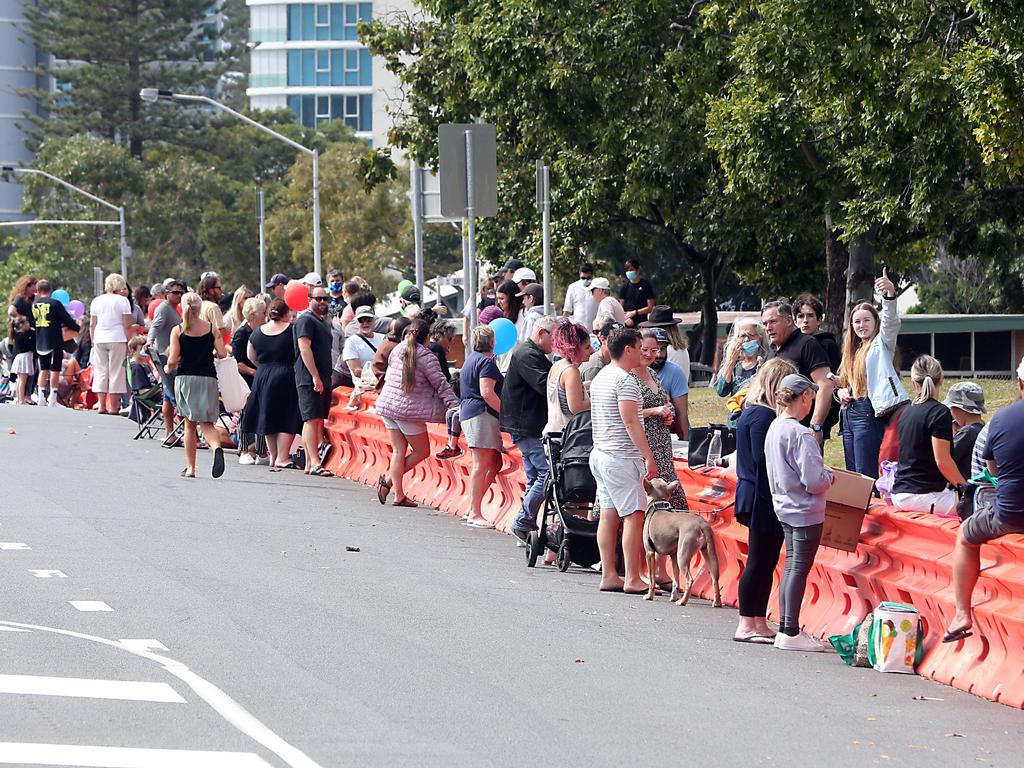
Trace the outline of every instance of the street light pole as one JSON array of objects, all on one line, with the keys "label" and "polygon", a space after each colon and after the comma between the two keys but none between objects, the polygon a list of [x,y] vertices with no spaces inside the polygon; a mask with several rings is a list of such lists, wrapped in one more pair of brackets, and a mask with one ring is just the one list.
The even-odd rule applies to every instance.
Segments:
[{"label": "street light pole", "polygon": [[118,206],[83,189],[67,181],[42,170],[30,168],[19,168],[11,166],[3,166],[0,171],[17,175],[38,175],[85,197],[118,213],[118,222],[71,220],[67,221],[53,220],[35,220],[24,222],[10,222],[11,226],[38,224],[85,224],[108,225],[116,223],[119,227],[119,251],[122,276],[128,281],[127,264],[127,259],[130,252],[127,236],[125,210],[124,206]]},{"label": "street light pole", "polygon": [[251,118],[207,96],[176,93],[168,90],[152,88],[142,88],[139,96],[144,102],[151,103],[159,101],[199,102],[219,109],[304,153],[312,157],[313,179],[312,185],[313,217],[313,242],[314,272],[322,275],[321,266],[320,217],[319,202],[319,155],[318,150],[307,147],[279,133]]}]

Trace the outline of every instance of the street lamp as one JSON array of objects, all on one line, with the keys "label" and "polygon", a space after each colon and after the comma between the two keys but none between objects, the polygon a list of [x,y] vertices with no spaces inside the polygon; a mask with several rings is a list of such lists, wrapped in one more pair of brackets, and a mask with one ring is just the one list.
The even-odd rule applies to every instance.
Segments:
[{"label": "street lamp", "polygon": [[182,94],[163,89],[142,88],[139,95],[142,101],[149,103],[162,101],[198,102],[212,106],[227,113],[302,152],[312,157],[313,231],[314,272],[321,274],[320,214],[319,201],[319,150],[309,148],[283,135],[239,112],[211,98],[202,95]]},{"label": "street lamp", "polygon": [[91,220],[49,220],[37,219],[25,221],[0,222],[0,226],[60,225],[82,225],[119,226],[120,240],[119,249],[122,275],[127,282],[127,261],[130,251],[126,234],[126,220],[124,207],[115,205],[73,184],[42,170],[30,168],[21,168],[10,166],[0,166],[0,172],[5,174],[24,175],[38,175],[81,195],[118,213],[118,221]]}]

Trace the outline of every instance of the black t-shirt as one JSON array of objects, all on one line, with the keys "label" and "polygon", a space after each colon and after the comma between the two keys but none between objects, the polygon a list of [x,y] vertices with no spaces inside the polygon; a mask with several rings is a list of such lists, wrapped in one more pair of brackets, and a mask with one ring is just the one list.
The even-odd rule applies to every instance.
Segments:
[{"label": "black t-shirt", "polygon": [[899,460],[892,493],[932,493],[944,490],[948,483],[936,464],[931,439],[934,437],[952,442],[952,417],[948,408],[936,400],[928,400],[923,403],[908,405],[901,414],[898,427],[899,449]]},{"label": "black t-shirt", "polygon": [[437,342],[431,342],[428,347],[435,355],[438,358],[441,368],[443,374],[447,380],[451,381],[451,374],[446,352],[441,344]]},{"label": "black t-shirt", "polygon": [[296,383],[300,385],[313,386],[312,377],[301,357],[298,344],[298,338],[309,338],[311,342],[311,347],[317,370],[322,381],[326,382],[328,386],[331,379],[332,367],[331,351],[332,343],[332,334],[327,321],[320,319],[308,311],[301,314],[294,325],[295,347],[295,358],[294,369],[296,373]]},{"label": "black t-shirt", "polygon": [[979,434],[983,427],[983,423],[979,422],[962,428],[956,432],[953,438],[952,457],[964,479],[971,479],[971,467],[973,450]]},{"label": "black t-shirt", "polygon": [[650,283],[646,279],[642,278],[636,283],[627,280],[620,290],[619,298],[623,300],[623,306],[625,311],[634,311],[640,309],[646,309],[649,299],[655,299],[656,295]]},{"label": "black t-shirt", "polygon": [[31,312],[36,330],[36,349],[41,355],[63,348],[63,328],[67,327],[77,332],[81,329],[61,302],[50,297],[36,299],[32,306]]},{"label": "black t-shirt", "polygon": [[131,361],[130,368],[131,388],[136,391],[143,391],[154,387],[155,383],[152,374],[151,369],[147,366],[135,361]]},{"label": "black t-shirt", "polygon": [[[248,357],[248,343],[253,331],[247,322],[241,325],[234,333],[231,340],[232,351],[232,355],[235,360],[252,368],[257,367]],[[251,388],[253,384],[254,377],[250,374],[240,372],[241,376]]]},{"label": "black t-shirt", "polygon": [[798,368],[798,372],[806,377],[811,379],[811,372],[823,367],[830,368],[830,361],[824,348],[818,340],[803,333],[795,327],[791,334],[779,349],[772,348],[767,355],[769,359],[779,357],[793,362]]},{"label": "black t-shirt", "polygon": [[35,328],[35,319],[32,310],[33,301],[22,296],[19,296],[14,299],[13,305],[19,315],[25,316],[28,320],[31,327]]}]

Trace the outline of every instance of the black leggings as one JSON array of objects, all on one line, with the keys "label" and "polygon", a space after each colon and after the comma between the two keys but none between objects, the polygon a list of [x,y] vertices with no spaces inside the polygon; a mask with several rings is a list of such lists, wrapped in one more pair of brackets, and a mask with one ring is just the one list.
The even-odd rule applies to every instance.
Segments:
[{"label": "black leggings", "polygon": [[738,585],[739,599],[739,615],[743,617],[765,617],[772,587],[774,572],[779,560],[784,539],[781,527],[770,533],[749,529],[748,534],[748,557]]},{"label": "black leggings", "polygon": [[792,637],[800,633],[799,615],[806,588],[806,582],[821,540],[823,524],[800,527],[795,527],[783,523],[786,547],[786,560],[779,593],[781,632]]}]

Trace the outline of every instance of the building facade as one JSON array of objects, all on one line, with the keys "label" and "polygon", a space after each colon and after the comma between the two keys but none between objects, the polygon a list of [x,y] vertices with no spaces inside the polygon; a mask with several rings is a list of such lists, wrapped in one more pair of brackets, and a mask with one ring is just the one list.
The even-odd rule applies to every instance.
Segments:
[{"label": "building facade", "polygon": [[251,69],[247,91],[251,109],[289,108],[304,125],[311,127],[328,120],[342,120],[362,138],[377,146],[386,144],[390,122],[385,106],[397,95],[397,82],[359,41],[357,29],[360,22],[383,17],[398,11],[412,11],[412,3],[404,0],[325,2],[266,0],[247,0],[250,12]]}]

